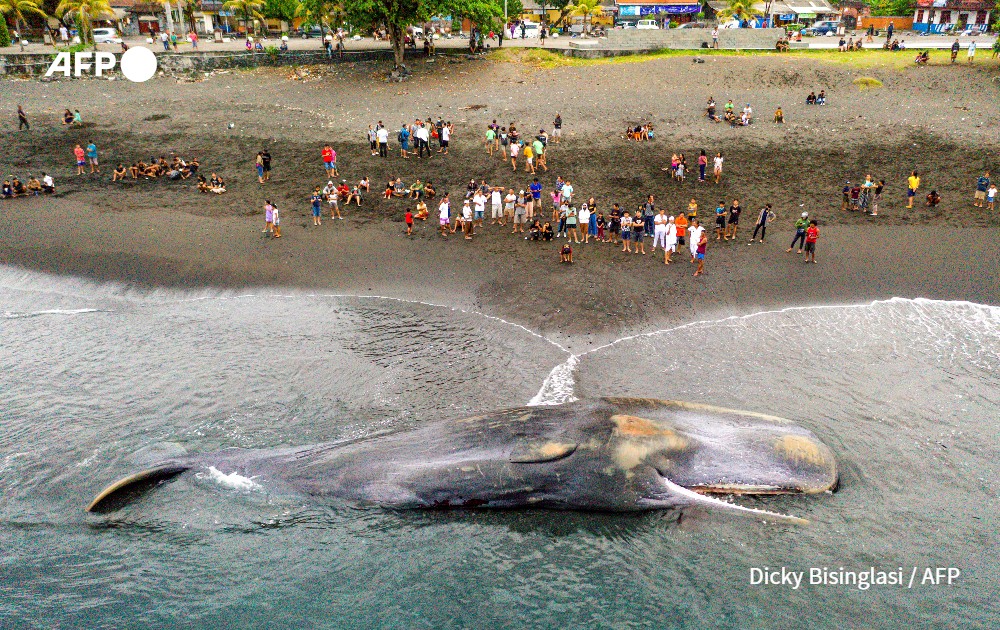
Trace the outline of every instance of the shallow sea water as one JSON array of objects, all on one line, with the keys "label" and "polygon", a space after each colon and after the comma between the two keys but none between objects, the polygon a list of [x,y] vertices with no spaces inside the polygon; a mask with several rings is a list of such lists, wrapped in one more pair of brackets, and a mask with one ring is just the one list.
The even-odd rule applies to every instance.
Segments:
[{"label": "shallow sea water", "polygon": [[[700,322],[624,340],[576,356],[517,324],[441,306],[388,299],[261,292],[255,295],[142,292],[0,268],[0,386],[0,627],[328,627],[483,628],[492,627],[699,628],[703,627],[998,627],[998,472],[1000,439],[1000,309],[972,304],[900,299],[855,306],[792,309]],[[837,454],[843,480],[838,492],[814,497],[742,498],[741,503],[809,518],[809,527],[775,525],[703,509],[628,515],[524,511],[403,512],[329,505],[271,495],[213,475],[183,476],[113,515],[89,516],[82,509],[104,485],[136,469],[133,453],[161,442],[179,443],[192,452],[312,443],[415,427],[423,421],[588,395],[634,395],[681,399],[784,415],[817,433]],[[912,586],[771,586],[751,584],[751,567],[807,571],[812,567],[919,572]],[[925,567],[959,567],[955,584],[921,584]]]}]

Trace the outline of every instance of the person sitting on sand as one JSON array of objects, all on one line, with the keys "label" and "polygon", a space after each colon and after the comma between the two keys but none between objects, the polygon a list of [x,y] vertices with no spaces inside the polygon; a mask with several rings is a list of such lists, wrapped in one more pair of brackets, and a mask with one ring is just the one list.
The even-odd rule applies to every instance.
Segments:
[{"label": "person sitting on sand", "polygon": [[713,97],[709,97],[706,107],[706,116],[710,121],[715,122],[721,122],[723,119],[716,114],[716,102]]},{"label": "person sitting on sand", "polygon": [[127,177],[127,169],[123,164],[119,163],[113,172],[112,182],[123,180]]},{"label": "person sitting on sand", "polygon": [[345,205],[349,205],[353,201],[360,207],[362,199],[361,191],[358,186],[354,186],[348,193],[345,198]]},{"label": "person sitting on sand", "polygon": [[219,176],[213,172],[210,181],[210,188],[211,192],[218,194],[222,194],[226,192],[226,190],[223,178]]},{"label": "person sitting on sand", "polygon": [[540,233],[542,241],[552,241],[554,236],[553,229],[550,222],[545,222],[542,226]]},{"label": "person sitting on sand", "polygon": [[32,195],[32,196],[36,196],[40,194],[42,190],[41,184],[39,180],[31,175],[29,175],[27,186],[28,193]]},{"label": "person sitting on sand", "polygon": [[915,59],[915,64],[919,66],[927,65],[929,62],[929,53],[926,49],[925,51],[918,53]]},{"label": "person sitting on sand", "polygon": [[784,123],[782,107],[778,106],[777,110],[775,111],[774,118],[774,123],[779,124]]},{"label": "person sitting on sand", "polygon": [[402,198],[407,196],[407,190],[408,190],[406,186],[398,176],[393,184],[393,189],[392,194],[394,197],[398,197]]},{"label": "person sitting on sand", "polygon": [[571,245],[567,241],[562,247],[560,251],[560,263],[573,263],[572,254],[572,249]]},{"label": "person sitting on sand", "polygon": [[12,178],[11,185],[14,197],[27,196],[28,192],[26,187],[22,181],[16,176]]},{"label": "person sitting on sand", "polygon": [[738,120],[734,112],[730,111],[726,111],[724,115],[724,119],[730,126],[734,127],[738,125]]},{"label": "person sitting on sand", "polygon": [[133,163],[128,170],[130,175],[133,179],[137,179],[141,169],[140,168],[139,163]]},{"label": "person sitting on sand", "polygon": [[390,179],[387,183],[383,195],[384,199],[388,200],[392,198],[393,191],[394,187],[394,182]]},{"label": "person sitting on sand", "polygon": [[425,200],[421,199],[417,201],[416,208],[413,218],[419,220],[426,221],[429,215],[428,209]]},{"label": "person sitting on sand", "polygon": [[534,219],[529,227],[528,232],[528,237],[526,237],[526,240],[539,241],[541,237],[541,233],[542,229],[541,225],[538,219]]},{"label": "person sitting on sand", "polygon": [[778,52],[784,52],[788,51],[789,47],[788,39],[781,38],[776,41],[775,47]]},{"label": "person sitting on sand", "polygon": [[210,192],[210,188],[208,183],[204,175],[197,175],[197,187],[200,193],[206,193]]},{"label": "person sitting on sand", "polygon": [[358,184],[358,188],[362,189],[366,192],[370,192],[370,179],[366,176],[361,179]]},{"label": "person sitting on sand", "polygon": [[346,179],[342,179],[339,185],[334,188],[334,192],[336,193],[339,199],[345,201],[345,205],[350,203],[351,189],[348,187]]},{"label": "person sitting on sand", "polygon": [[816,96],[815,92],[810,92],[806,99],[805,103],[808,105],[815,105],[817,100],[817,96]]},{"label": "person sitting on sand", "polygon": [[436,194],[436,192],[431,181],[427,181],[424,185],[424,196],[429,199],[433,199]]},{"label": "person sitting on sand", "polygon": [[7,199],[13,198],[14,195],[10,180],[5,180],[2,185],[2,188],[0,188],[0,197]]},{"label": "person sitting on sand", "polygon": [[936,190],[932,190],[931,192],[926,195],[926,207],[934,207],[938,205],[941,201],[941,197]]},{"label": "person sitting on sand", "polygon": [[158,165],[154,163],[148,166],[143,169],[143,175],[147,178],[156,178],[160,175],[160,170]]},{"label": "person sitting on sand", "polygon": [[816,104],[819,105],[825,105],[826,103],[826,99],[825,90],[821,90],[819,94],[816,99]]},{"label": "person sitting on sand", "polygon": [[62,124],[66,126],[72,125],[74,119],[72,111],[66,108],[62,116]]},{"label": "person sitting on sand", "polygon": [[43,172],[41,181],[42,187],[42,192],[45,194],[54,194],[55,190],[54,179],[49,175]]},{"label": "person sitting on sand", "polygon": [[79,110],[74,110],[73,114],[72,123],[75,126],[82,126],[82,116]]},{"label": "person sitting on sand", "polygon": [[410,185],[409,189],[409,197],[413,199],[419,199],[423,196],[424,185],[418,177],[414,183]]}]

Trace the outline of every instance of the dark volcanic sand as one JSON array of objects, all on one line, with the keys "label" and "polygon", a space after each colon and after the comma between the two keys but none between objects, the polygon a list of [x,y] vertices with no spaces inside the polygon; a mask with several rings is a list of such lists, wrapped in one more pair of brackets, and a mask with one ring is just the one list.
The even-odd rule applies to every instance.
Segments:
[{"label": "dark volcanic sand", "polygon": [[[161,77],[140,85],[119,81],[5,81],[6,103],[22,102],[34,122],[32,132],[5,134],[0,171],[8,175],[53,172],[60,190],[56,197],[1,203],[0,262],[127,283],[238,288],[273,285],[400,296],[474,307],[547,332],[598,336],[713,315],[800,304],[847,303],[901,295],[997,303],[998,215],[971,207],[974,179],[986,167],[1000,174],[996,151],[999,84],[993,75],[975,68],[867,69],[791,57],[710,57],[702,65],[685,58],[540,70],[512,62],[427,63],[408,83],[385,83],[379,66],[362,64],[319,73],[313,81],[291,81],[282,69],[218,75],[190,84]],[[564,143],[550,148],[548,173],[539,175],[548,192],[557,174],[572,179],[579,199],[594,196],[605,212],[613,201],[630,210],[650,192],[674,214],[695,197],[705,218],[718,200],[740,199],[746,210],[737,242],[710,243],[706,277],[695,279],[687,259],[666,268],[660,256],[628,256],[605,244],[577,245],[574,266],[559,265],[555,245],[530,243],[492,226],[473,242],[436,236],[436,214],[409,239],[402,235],[405,201],[381,201],[381,188],[389,177],[430,179],[453,195],[453,212],[470,177],[526,189],[531,176],[485,154],[481,139],[486,123],[517,121],[523,133],[550,127],[557,110],[566,122]],[[346,220],[312,228],[306,196],[325,181],[318,152],[325,141],[337,148],[342,176],[352,182],[369,175],[374,189],[362,209],[350,208]],[[222,196],[199,195],[192,184],[165,181],[109,182],[112,165],[169,153],[200,157],[206,175],[215,170],[226,178],[230,192]],[[402,161],[394,144],[395,130],[403,120],[440,114],[457,125],[451,155]],[[692,162],[701,148],[727,157],[723,184],[673,183],[662,170],[672,151],[683,151]],[[867,172],[888,182],[879,218],[840,212],[839,191],[845,179],[862,179]],[[803,209],[821,221],[820,264],[805,266],[799,257],[783,252],[792,234],[791,224]],[[754,105],[759,123],[746,130],[706,122],[701,112],[708,95]],[[102,151],[103,177],[71,177],[72,146],[93,139]],[[390,128],[391,160],[370,158],[363,130],[379,118]],[[764,245],[746,246],[756,208],[769,201],[779,215]],[[263,240],[261,206],[266,196],[283,208],[283,240]],[[652,143],[626,143],[620,135],[625,123],[653,119],[659,137]],[[257,185],[251,158],[266,145],[275,159],[272,181]],[[905,211],[905,176],[916,167],[924,177],[917,209]],[[63,107],[80,108],[91,127],[68,131],[57,124]],[[807,91],[826,89],[831,105],[809,108],[801,103]],[[861,92],[850,81],[859,76],[876,76],[886,87]],[[934,187],[945,199],[937,209],[924,209],[921,196]],[[783,106],[788,124],[773,126],[769,117],[777,105]]]}]

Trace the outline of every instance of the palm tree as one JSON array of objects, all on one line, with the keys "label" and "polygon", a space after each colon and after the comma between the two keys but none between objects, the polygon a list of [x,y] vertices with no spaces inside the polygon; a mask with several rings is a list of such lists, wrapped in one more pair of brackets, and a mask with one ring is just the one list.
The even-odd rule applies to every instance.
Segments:
[{"label": "palm tree", "polygon": [[248,35],[250,31],[250,23],[251,19],[256,19],[263,22],[264,16],[260,12],[264,5],[263,0],[228,0],[223,4],[223,8],[231,11],[235,14],[242,17]]},{"label": "palm tree", "polygon": [[728,0],[728,6],[717,14],[722,18],[727,18],[732,17],[740,21],[749,20],[761,14],[754,7],[754,0]]},{"label": "palm tree", "polygon": [[67,15],[79,15],[82,27],[81,42],[86,43],[88,36],[93,46],[96,52],[97,45],[93,37],[93,19],[111,19],[114,15],[108,0],[61,0],[54,13],[61,19]]},{"label": "palm tree", "polygon": [[36,2],[29,0],[0,0],[0,14],[9,14],[14,18],[19,37],[20,51],[24,52],[24,23],[27,15],[35,15],[41,17],[44,21],[48,16],[39,7]]},{"label": "palm tree", "polygon": [[575,16],[582,16],[584,19],[585,32],[590,32],[589,24],[592,20],[592,16],[599,16],[603,15],[603,9],[601,5],[601,0],[579,0],[571,6],[570,15]]}]

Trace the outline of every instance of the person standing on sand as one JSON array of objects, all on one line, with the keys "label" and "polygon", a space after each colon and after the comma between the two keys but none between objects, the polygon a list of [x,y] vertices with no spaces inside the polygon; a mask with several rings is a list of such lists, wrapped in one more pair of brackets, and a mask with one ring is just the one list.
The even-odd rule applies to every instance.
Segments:
[{"label": "person standing on sand", "polygon": [[908,202],[907,209],[913,209],[913,201],[920,184],[920,178],[917,171],[913,170],[908,178],[908,190],[907,194]]},{"label": "person standing on sand", "polygon": [[322,149],[321,154],[323,163],[328,176],[332,178],[337,173],[336,168],[336,155],[331,145],[327,144]]},{"label": "person standing on sand", "polygon": [[719,49],[719,40],[718,42],[719,34],[719,29],[718,25],[715,25],[712,30],[711,34],[712,40],[712,49]]},{"label": "person standing on sand", "polygon": [[752,236],[747,245],[751,244],[756,237],[759,230],[761,235],[759,242],[763,243],[766,236],[766,229],[768,220],[773,220],[774,216],[771,204],[767,202],[760,212]]},{"label": "person standing on sand", "polygon": [[689,249],[691,256],[691,263],[695,263],[696,259],[698,243],[701,241],[702,235],[706,233],[706,228],[699,223],[698,219],[692,219],[691,226],[688,230],[690,241]]},{"label": "person standing on sand", "polygon": [[974,196],[974,207],[983,207],[987,192],[990,186],[990,172],[987,171],[977,179],[976,188]]},{"label": "person standing on sand", "polygon": [[371,155],[375,157],[378,153],[378,143],[377,134],[376,130],[373,125],[369,125],[367,135],[370,146]]},{"label": "person standing on sand", "polygon": [[811,220],[809,226],[806,231],[805,248],[805,263],[811,262],[816,263],[815,256],[815,251],[816,243],[819,237],[818,224],[816,220]]},{"label": "person standing on sand", "polygon": [[[633,221],[630,215],[629,211],[625,210],[621,219],[621,235],[623,246],[622,252],[626,252],[631,253],[631,234],[633,226]],[[636,226],[637,230],[642,227]]]},{"label": "person standing on sand", "polygon": [[17,113],[19,124],[18,130],[20,131],[23,127],[30,131],[30,125],[26,114],[20,104],[17,108]]},{"label": "person standing on sand", "polygon": [[98,161],[98,151],[94,142],[90,142],[86,147],[85,154],[90,167],[90,174],[100,173]]},{"label": "person standing on sand", "polygon": [[447,237],[449,231],[450,219],[450,204],[449,195],[445,193],[439,205],[439,221],[441,233],[442,236]]},{"label": "person standing on sand", "polygon": [[968,47],[967,58],[968,63],[973,63],[976,50],[976,43],[973,39],[970,43]]},{"label": "person standing on sand", "polygon": [[384,127],[380,121],[376,130],[376,134],[378,145],[378,155],[383,158],[388,158],[388,130]]},{"label": "person standing on sand", "polygon": [[76,175],[79,176],[84,174],[84,170],[86,165],[86,158],[85,153],[82,147],[78,143],[73,150],[75,158],[77,169]]},{"label": "person standing on sand", "polygon": [[671,225],[673,222],[673,218],[669,216],[669,222],[664,209],[661,207],[653,219],[654,225],[654,238],[651,250],[653,253],[660,244],[666,251],[666,236],[668,221]]},{"label": "person standing on sand", "polygon": [[698,182],[702,182],[702,183],[706,181],[706,170],[708,162],[706,151],[702,149],[698,158],[699,175]]},{"label": "person standing on sand", "polygon": [[261,153],[264,181],[269,181],[270,177],[272,157],[268,150],[265,148]]},{"label": "person standing on sand", "polygon": [[462,210],[462,226],[464,235],[466,240],[472,240],[474,233],[474,217],[473,212],[469,205],[468,200],[466,200]]},{"label": "person standing on sand", "polygon": [[672,216],[668,217],[665,232],[664,263],[667,264],[671,264],[671,257],[676,248],[676,241],[677,243],[675,218]]},{"label": "person standing on sand", "polygon": [[553,123],[553,143],[558,145],[561,141],[563,120],[558,112]]},{"label": "person standing on sand", "polygon": [[799,245],[798,254],[802,254],[805,242],[806,232],[809,224],[808,219],[808,212],[803,212],[800,217],[795,223],[795,235],[788,249],[786,249],[786,253],[791,252],[797,242]]},{"label": "person standing on sand", "polygon": [[654,236],[654,219],[656,212],[653,195],[649,195],[646,202],[642,205],[642,230],[646,236]]},{"label": "person standing on sand", "polygon": [[695,254],[698,264],[694,276],[703,275],[704,273],[704,267],[707,250],[708,239],[707,234],[703,232],[700,236],[696,246],[696,250]]},{"label": "person standing on sand", "polygon": [[729,215],[726,227],[726,233],[728,235],[725,240],[736,240],[739,221],[742,210],[738,200],[734,199],[733,204],[729,209]]},{"label": "person standing on sand", "polygon": [[878,216],[878,206],[881,200],[885,185],[885,181],[883,178],[875,185],[872,202],[872,209],[871,216]]},{"label": "person standing on sand", "polygon": [[272,204],[272,222],[274,229],[274,238],[281,238],[279,209]]},{"label": "person standing on sand", "polygon": [[406,235],[408,236],[412,235],[413,221],[413,215],[412,210],[408,208],[405,213],[404,218],[406,225]]},{"label": "person standing on sand", "polygon": [[264,210],[265,212],[265,226],[261,233],[268,234],[272,234],[274,229],[273,218],[274,207],[269,200],[265,200]]},{"label": "person standing on sand", "polygon": [[987,191],[986,204],[986,210],[993,211],[995,207],[995,202],[998,192],[997,186],[994,182]]},{"label": "person standing on sand", "polygon": [[721,153],[719,151],[713,161],[714,163],[713,169],[714,179],[714,184],[719,184],[721,179],[723,165],[724,159]]},{"label": "person standing on sand", "polygon": [[678,247],[683,248],[686,243],[687,232],[689,224],[689,220],[683,213],[679,213],[675,219],[677,242]]},{"label": "person standing on sand", "polygon": [[724,235],[726,236],[726,240],[728,240],[728,233],[726,229],[726,209],[723,201],[720,200],[715,211],[716,223],[716,232],[717,240],[721,240]]},{"label": "person standing on sand", "polygon": [[449,150],[449,145],[453,129],[453,124],[449,121],[441,127],[439,134],[439,141],[440,147],[438,152],[447,155]]},{"label": "person standing on sand", "polygon": [[321,225],[321,211],[322,195],[319,187],[316,187],[310,197],[311,209],[313,220],[313,225],[317,226]]}]

